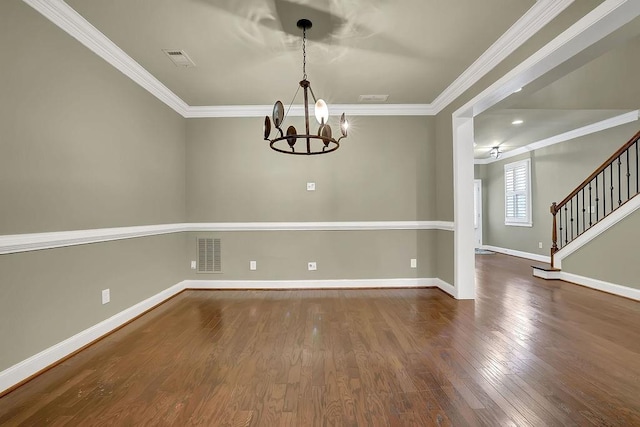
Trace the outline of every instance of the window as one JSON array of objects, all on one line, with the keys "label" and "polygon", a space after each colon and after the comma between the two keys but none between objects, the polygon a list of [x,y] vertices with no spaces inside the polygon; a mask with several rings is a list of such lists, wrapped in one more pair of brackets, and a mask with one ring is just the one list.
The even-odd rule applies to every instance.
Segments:
[{"label": "window", "polygon": [[530,168],[530,158],[517,162],[504,165],[505,181],[505,225],[522,226],[532,226],[531,213],[531,191]]}]

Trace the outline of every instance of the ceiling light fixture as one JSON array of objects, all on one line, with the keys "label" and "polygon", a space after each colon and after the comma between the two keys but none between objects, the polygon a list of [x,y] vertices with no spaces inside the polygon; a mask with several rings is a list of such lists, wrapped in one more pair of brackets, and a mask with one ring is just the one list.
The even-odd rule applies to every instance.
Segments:
[{"label": "ceiling light fixture", "polygon": [[496,147],[492,147],[492,148],[489,152],[490,157],[497,159],[501,156],[502,152],[498,146],[494,146]]},{"label": "ceiling light fixture", "polygon": [[513,121],[512,120],[512,125],[519,125],[524,123],[525,122],[521,119],[517,119]]},{"label": "ceiling light fixture", "polygon": [[[299,86],[294,96],[292,104],[301,88],[303,88],[304,104],[305,134],[299,134],[294,126],[290,125],[287,129],[285,134],[282,129],[284,120],[291,108],[291,104],[286,113],[282,101],[277,101],[274,106],[272,115],[273,123],[278,132],[274,139],[270,139],[271,123],[269,116],[265,117],[263,132],[264,132],[264,140],[269,141],[272,149],[281,153],[300,155],[312,155],[329,153],[338,149],[340,140],[347,137],[348,123],[343,112],[341,116],[340,121],[341,138],[336,139],[332,137],[332,130],[328,123],[329,113],[327,105],[325,101],[316,97],[307,78],[306,69],[306,31],[312,27],[312,21],[305,19],[301,19],[296,23],[303,33],[302,49],[303,53],[303,79],[299,82]],[[320,125],[317,135],[310,134],[309,113],[309,91],[315,103],[314,111],[316,119]],[[296,151],[295,146],[298,139],[306,140],[306,150]],[[286,141],[289,146],[288,150],[282,141]]]}]

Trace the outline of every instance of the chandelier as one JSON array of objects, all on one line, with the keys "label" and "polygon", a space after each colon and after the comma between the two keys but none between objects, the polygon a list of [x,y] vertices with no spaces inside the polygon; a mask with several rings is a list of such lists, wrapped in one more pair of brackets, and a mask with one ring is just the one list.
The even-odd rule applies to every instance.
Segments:
[{"label": "chandelier", "polygon": [[[307,78],[306,69],[306,31],[312,27],[312,21],[305,19],[300,19],[297,23],[297,27],[301,29],[303,33],[302,49],[303,53],[303,79],[299,82],[299,86],[294,96],[293,103],[300,89],[303,88],[304,105],[305,133],[299,134],[295,127],[291,125],[287,127],[286,134],[283,130],[283,123],[292,105],[290,105],[286,114],[283,103],[278,100],[273,107],[272,119],[277,133],[275,138],[270,139],[272,125],[269,116],[265,116],[264,127],[264,140],[269,141],[271,149],[281,153],[299,155],[311,155],[331,153],[339,148],[341,140],[347,136],[348,123],[343,112],[340,119],[340,128],[341,136],[336,140],[332,135],[332,129],[328,123],[329,115],[328,107],[325,101],[316,97]],[[309,92],[313,99],[315,116],[319,124],[317,135],[310,132],[309,109]],[[306,142],[306,147],[296,150],[296,143],[300,139]]]}]

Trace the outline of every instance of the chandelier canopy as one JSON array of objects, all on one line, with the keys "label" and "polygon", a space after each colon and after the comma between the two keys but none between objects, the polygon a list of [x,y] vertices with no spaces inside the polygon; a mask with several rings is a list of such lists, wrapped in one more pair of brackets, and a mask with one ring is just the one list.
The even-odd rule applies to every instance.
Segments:
[{"label": "chandelier canopy", "polygon": [[[299,134],[295,127],[291,125],[287,127],[286,134],[283,130],[284,121],[291,108],[291,104],[286,113],[283,103],[278,100],[273,107],[272,119],[277,133],[275,138],[270,138],[272,125],[270,117],[265,115],[264,128],[264,140],[269,141],[271,149],[281,153],[299,155],[312,155],[329,153],[338,149],[342,139],[347,137],[348,122],[343,112],[340,119],[340,128],[341,136],[336,140],[332,135],[332,129],[328,123],[329,115],[328,107],[325,101],[316,97],[307,78],[306,69],[306,31],[312,27],[312,21],[305,19],[301,19],[296,23],[303,33],[302,49],[303,53],[303,78],[300,82],[292,103],[302,87],[303,91],[304,105],[305,133]],[[311,134],[309,118],[309,92],[313,100],[315,117],[319,124],[317,134]],[[296,142],[300,139],[306,142],[306,147],[296,149]]]}]

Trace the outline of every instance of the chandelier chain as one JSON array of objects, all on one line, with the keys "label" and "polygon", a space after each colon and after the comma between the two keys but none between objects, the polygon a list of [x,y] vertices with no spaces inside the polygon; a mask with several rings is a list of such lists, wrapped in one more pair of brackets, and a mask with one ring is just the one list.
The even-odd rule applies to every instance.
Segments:
[{"label": "chandelier chain", "polygon": [[306,28],[303,28],[303,80],[306,80],[307,78],[306,67]]}]

